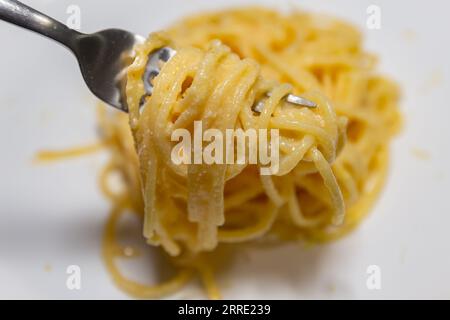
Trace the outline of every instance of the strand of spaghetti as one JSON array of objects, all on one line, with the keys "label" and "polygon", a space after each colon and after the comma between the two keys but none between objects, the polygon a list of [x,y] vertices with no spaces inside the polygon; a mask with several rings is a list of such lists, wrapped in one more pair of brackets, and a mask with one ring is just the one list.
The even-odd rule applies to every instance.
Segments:
[{"label": "strand of spaghetti", "polygon": [[78,147],[73,147],[68,149],[62,150],[44,150],[37,153],[35,157],[35,161],[40,162],[49,162],[60,161],[77,157],[81,157],[90,154],[95,153],[103,149],[107,146],[107,142],[102,141],[90,145],[86,145]]},{"label": "strand of spaghetti", "polygon": [[218,236],[220,242],[227,243],[236,243],[253,240],[258,238],[267,232],[271,227],[276,218],[278,209],[274,205],[270,208],[265,210],[259,218],[258,222],[253,225],[233,230],[219,229]]},{"label": "strand of spaghetti", "polygon": [[126,292],[134,296],[145,299],[150,299],[159,298],[177,291],[185,285],[191,279],[193,272],[191,269],[183,268],[171,279],[163,283],[153,286],[143,285],[128,279],[121,273],[115,262],[117,256],[115,244],[117,243],[116,236],[116,227],[120,217],[124,212],[124,208],[120,206],[113,208],[113,209],[108,219],[105,229],[103,244],[103,255],[108,269],[113,279],[120,288]]},{"label": "strand of spaghetti", "polygon": [[288,202],[288,207],[290,216],[294,224],[302,228],[307,227],[315,227],[324,221],[325,217],[319,215],[315,217],[311,218],[306,218],[303,214],[297,197],[296,192],[295,184],[290,180],[290,186]]},{"label": "strand of spaghetti", "polygon": [[213,271],[209,264],[205,262],[203,262],[197,266],[197,269],[200,275],[202,281],[207,292],[208,297],[212,300],[219,300],[223,297],[222,296],[215,280]]},{"label": "strand of spaghetti", "polygon": [[325,183],[325,186],[329,192],[333,203],[334,215],[333,222],[335,225],[339,225],[343,223],[345,215],[345,209],[344,200],[342,194],[338,185],[335,177],[329,164],[325,159],[320,151],[314,148],[310,151],[313,160],[317,168]]}]

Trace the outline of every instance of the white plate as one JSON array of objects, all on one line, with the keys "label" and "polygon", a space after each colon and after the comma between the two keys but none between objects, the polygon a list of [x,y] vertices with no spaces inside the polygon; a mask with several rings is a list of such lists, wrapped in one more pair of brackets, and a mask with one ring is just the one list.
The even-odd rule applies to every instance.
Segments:
[{"label": "white plate", "polygon": [[[310,1],[273,1],[252,1],[285,9],[293,5],[346,18],[363,28],[367,36],[367,47],[381,56],[381,68],[400,83],[404,92],[402,107],[406,122],[405,130],[395,141],[388,185],[370,216],[356,232],[339,242],[305,251],[297,246],[251,251],[239,258],[233,270],[222,277],[224,298],[370,298],[450,298],[450,207],[449,134],[450,48],[447,34],[450,30],[449,3],[439,0],[417,1],[398,1],[378,0],[382,15],[382,30],[367,30],[366,25],[368,0]],[[0,143],[1,155],[0,178],[0,298],[128,298],[111,281],[100,256],[101,236],[109,205],[99,192],[97,185],[97,173],[106,158],[102,155],[45,166],[32,165],[33,154],[40,149],[65,147],[95,140],[94,99],[83,84],[75,61],[65,49],[33,34],[0,22]],[[202,1],[198,0],[132,1],[84,0],[31,0],[25,2],[63,21],[67,19],[66,7],[75,4],[81,8],[82,30],[88,32],[109,27],[119,27],[143,34],[162,28],[184,15],[202,10],[251,2],[240,0]],[[66,267],[77,264],[82,270],[82,290],[69,291],[66,286]],[[369,290],[366,285],[367,269],[371,265],[380,266],[382,290]],[[193,284],[175,298],[203,298],[201,290]],[[416,153],[427,153],[429,158],[419,157]]]}]

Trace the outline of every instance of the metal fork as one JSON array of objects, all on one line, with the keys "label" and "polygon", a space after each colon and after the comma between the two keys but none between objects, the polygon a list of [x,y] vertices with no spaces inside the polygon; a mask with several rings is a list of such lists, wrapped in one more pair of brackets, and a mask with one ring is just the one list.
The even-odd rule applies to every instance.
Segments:
[{"label": "metal fork", "polygon": [[[126,77],[126,70],[132,62],[132,53],[135,45],[144,41],[144,37],[119,29],[109,29],[91,34],[84,34],[69,28],[65,25],[16,0],[0,0],[0,19],[30,30],[57,41],[69,49],[77,57],[84,80],[91,92],[104,102],[124,112],[128,112],[125,93]],[[162,65],[175,55],[176,51],[169,47],[165,47],[150,53],[146,70],[143,77],[146,93],[142,100],[153,93],[153,79],[160,73]],[[317,107],[315,102],[290,94],[285,97],[286,101],[294,105],[312,108]],[[253,107],[253,111],[258,114],[262,112],[264,107],[264,101],[257,101]]]}]

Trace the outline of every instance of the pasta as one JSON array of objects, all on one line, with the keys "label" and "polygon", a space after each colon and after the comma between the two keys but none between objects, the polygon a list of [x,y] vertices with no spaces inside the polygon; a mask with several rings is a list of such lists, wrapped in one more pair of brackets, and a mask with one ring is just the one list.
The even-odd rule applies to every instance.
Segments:
[{"label": "pasta", "polygon": [[[399,91],[395,83],[375,73],[376,58],[363,50],[361,36],[355,28],[341,21],[301,12],[284,15],[268,9],[253,7],[204,14],[187,18],[162,33],[152,34],[144,44],[136,48],[136,57],[128,72],[127,97],[130,114],[100,115],[105,141],[112,153],[111,161],[102,173],[101,187],[115,205],[105,234],[104,253],[108,268],[119,286],[132,295],[143,298],[157,298],[177,291],[195,275],[199,274],[211,298],[221,297],[213,276],[214,266],[225,246],[238,250],[239,244],[263,240],[325,242],[337,239],[355,228],[367,213],[382,188],[387,171],[389,142],[401,126],[398,108]],[[278,174],[265,176],[259,174],[260,164],[173,164],[171,152],[175,144],[170,136],[177,127],[193,130],[194,122],[200,120],[205,128],[214,128],[222,132],[228,129],[277,129],[280,133],[280,160]],[[170,281],[154,287],[142,285],[124,278],[114,261],[123,254],[116,240],[115,231],[119,218],[126,211],[142,217],[144,234],[149,244],[161,247],[180,272]],[[143,110],[139,108],[144,89],[142,78],[149,53],[164,46],[172,46],[178,53],[162,67],[162,71],[154,80],[154,93],[145,100]],[[317,103],[317,109],[299,108],[291,105],[282,99],[290,92],[301,95]],[[120,173],[123,188],[118,192],[111,189],[108,177],[114,173]],[[263,112],[255,115],[251,107],[268,93]]]}]

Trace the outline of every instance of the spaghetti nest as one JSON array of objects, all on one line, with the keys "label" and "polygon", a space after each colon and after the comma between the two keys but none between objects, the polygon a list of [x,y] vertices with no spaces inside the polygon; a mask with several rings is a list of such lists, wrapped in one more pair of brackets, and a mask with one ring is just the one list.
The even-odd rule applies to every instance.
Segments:
[{"label": "spaghetti nest", "polygon": [[[120,287],[138,297],[157,297],[178,290],[198,270],[212,298],[219,296],[212,276],[212,263],[223,244],[237,244],[261,239],[294,240],[321,242],[336,239],[353,229],[367,212],[383,184],[387,167],[389,141],[399,128],[400,118],[397,107],[399,93],[396,85],[375,73],[376,59],[362,49],[360,34],[351,26],[340,21],[299,12],[283,15],[266,9],[249,8],[199,15],[186,19],[161,34],[152,34],[144,44],[137,47],[135,60],[128,72],[127,97],[130,110],[129,120],[123,115],[102,119],[102,125],[113,156],[103,175],[103,188],[116,205],[108,225],[104,249],[109,268]],[[280,152],[279,171],[273,176],[260,176],[260,164],[174,164],[170,156],[175,143],[170,140],[174,129],[182,128],[193,132],[194,121],[201,121],[204,129],[213,128],[223,132],[227,129],[278,129],[280,134],[279,146]],[[181,272],[168,282],[154,287],[144,286],[123,277],[113,261],[118,255],[114,231],[119,217],[127,209],[143,217],[144,235],[150,244],[162,247]],[[178,53],[163,66],[161,72],[153,81],[154,91],[145,101],[141,112],[139,107],[144,91],[143,76],[149,53],[164,46],[172,46]],[[282,99],[290,92],[304,96],[318,104],[316,109],[294,107]],[[108,185],[108,174],[120,172],[124,189],[115,194]],[[265,98],[263,113],[255,114],[251,107]]]}]

